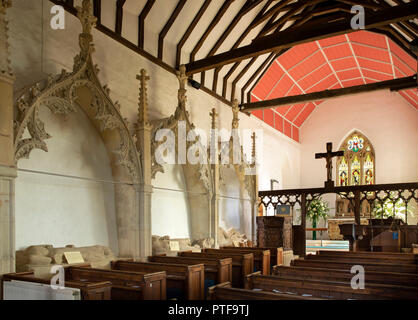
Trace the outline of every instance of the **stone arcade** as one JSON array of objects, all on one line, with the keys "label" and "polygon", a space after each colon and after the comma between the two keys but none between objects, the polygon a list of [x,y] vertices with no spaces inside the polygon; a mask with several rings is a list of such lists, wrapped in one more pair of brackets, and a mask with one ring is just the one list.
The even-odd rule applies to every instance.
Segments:
[{"label": "stone arcade", "polygon": [[[4,275],[0,295],[6,299],[35,291],[38,298],[48,295],[52,269],[63,265],[69,296],[86,300],[129,299],[394,299],[417,296],[418,179],[416,142],[418,135],[417,51],[417,9],[414,2],[367,0],[365,30],[350,29],[350,1],[231,1],[181,0],[177,1],[23,0],[0,0],[0,275]],[[349,286],[350,266],[361,263],[369,274],[367,290],[355,293]],[[63,9],[63,29],[51,28],[51,21]],[[201,315],[202,310],[176,307],[172,313]],[[82,260],[74,264],[70,253]]]}]

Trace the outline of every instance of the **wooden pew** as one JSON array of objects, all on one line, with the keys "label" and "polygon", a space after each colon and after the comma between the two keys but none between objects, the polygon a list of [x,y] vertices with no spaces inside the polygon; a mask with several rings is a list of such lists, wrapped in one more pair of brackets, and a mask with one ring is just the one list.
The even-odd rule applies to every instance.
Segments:
[{"label": "wooden pew", "polygon": [[320,297],[334,299],[376,300],[389,299],[418,299],[418,288],[396,286],[383,284],[366,284],[364,289],[352,289],[350,282],[333,281],[321,279],[307,279],[301,275],[299,277],[279,276],[265,276],[255,273],[246,277],[246,289],[259,288],[263,290],[278,290],[282,292],[290,291],[299,294],[309,294],[315,297]]},{"label": "wooden pew", "polygon": [[[260,271],[265,275],[269,275],[271,268],[271,255],[270,250],[265,250],[258,248],[236,247],[230,247],[232,248],[210,249],[203,249],[203,252],[209,252],[207,253],[215,252],[219,252],[242,253],[253,253],[254,257],[254,270],[251,272]],[[277,250],[276,253],[277,255]]]},{"label": "wooden pew", "polygon": [[[65,288],[74,288],[80,290],[82,300],[111,300],[111,292],[112,284],[108,281],[89,282],[71,281],[65,281]],[[34,272],[30,270],[30,272],[15,273],[5,274],[2,276],[0,289],[1,291],[1,300],[3,293],[3,282],[8,281],[21,281],[37,283],[43,284],[50,285],[50,280],[35,277]]]},{"label": "wooden pew", "polygon": [[78,281],[86,281],[90,282],[95,281],[109,281],[112,285],[111,296],[112,300],[166,300],[166,272],[143,273],[127,271],[110,270],[80,267],[70,267],[65,270],[65,279],[68,279]]},{"label": "wooden pew", "polygon": [[237,250],[244,249],[257,251],[260,250],[269,250],[270,252],[270,262],[271,266],[278,265],[283,265],[284,260],[283,255],[283,247],[241,247],[223,246],[225,247],[220,247],[220,249],[228,249]]},{"label": "wooden pew", "polygon": [[250,290],[238,288],[233,288],[229,282],[210,287],[209,289],[208,300],[325,300],[325,299],[286,294],[274,293],[276,292],[260,291]]},{"label": "wooden pew", "polygon": [[[347,282],[350,283],[350,282],[354,275],[348,270],[342,270],[325,268],[303,267],[295,267],[275,266],[273,269],[273,275],[276,275],[286,277],[301,277],[305,279],[312,279]],[[366,271],[365,278],[366,286],[369,284],[384,284],[401,286],[406,287],[418,287],[418,275],[414,274],[389,272],[384,272]]]},{"label": "wooden pew", "polygon": [[[365,271],[393,272],[402,273],[410,273],[414,274],[418,273],[418,265],[402,264],[379,263],[377,262],[365,262],[361,264],[364,267]],[[318,268],[325,268],[345,270],[350,270],[356,263],[345,262],[341,262],[329,260],[323,260],[301,259],[296,259],[291,262],[291,266],[313,267]]]},{"label": "wooden pew", "polygon": [[351,252],[329,251],[318,251],[317,256],[323,257],[348,258],[369,259],[373,259],[377,261],[395,261],[398,263],[411,263],[418,264],[418,255],[416,254],[399,253],[385,252]]},{"label": "wooden pew", "polygon": [[218,259],[227,258],[232,258],[232,280],[231,282],[234,287],[239,287],[243,288],[245,275],[253,273],[254,267],[254,257],[253,253],[234,253],[219,251],[215,252],[205,252],[201,253],[187,252],[178,252],[179,256],[183,257],[204,258],[208,258],[213,257]]},{"label": "wooden pew", "polygon": [[197,257],[189,257],[167,256],[151,256],[147,258],[151,262],[167,263],[176,264],[191,265],[200,264],[200,263],[204,264],[205,280],[205,294],[207,289],[213,285],[225,282],[232,282],[232,258],[217,258],[212,256],[207,258]]},{"label": "wooden pew", "polygon": [[116,261],[112,261],[111,266],[112,270],[118,270],[140,272],[151,273],[153,272],[166,271],[166,277],[167,299],[178,298],[176,299],[199,300],[204,300],[204,265],[202,264],[189,265],[151,262],[138,262],[120,260]]},{"label": "wooden pew", "polygon": [[358,264],[358,265],[374,263],[379,264],[412,265],[418,265],[414,260],[402,259],[397,259],[377,258],[364,256],[360,257],[335,256],[330,256],[318,255],[307,254],[304,260],[325,261],[331,261],[349,263],[354,264],[352,265]]}]

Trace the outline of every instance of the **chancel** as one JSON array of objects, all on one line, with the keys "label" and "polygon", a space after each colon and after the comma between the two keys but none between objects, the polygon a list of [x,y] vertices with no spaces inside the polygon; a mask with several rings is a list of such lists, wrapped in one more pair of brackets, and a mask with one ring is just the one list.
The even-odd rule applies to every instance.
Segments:
[{"label": "chancel", "polygon": [[[416,1],[359,1],[365,12],[365,25],[361,31],[351,27],[353,1],[139,0],[116,1],[84,0],[0,0],[0,299],[131,300],[243,300],[418,299],[418,178],[417,163],[418,115],[417,68],[418,6]],[[351,286],[352,266],[364,266],[367,290],[356,290]],[[202,308],[176,305],[168,313],[201,315]]]}]

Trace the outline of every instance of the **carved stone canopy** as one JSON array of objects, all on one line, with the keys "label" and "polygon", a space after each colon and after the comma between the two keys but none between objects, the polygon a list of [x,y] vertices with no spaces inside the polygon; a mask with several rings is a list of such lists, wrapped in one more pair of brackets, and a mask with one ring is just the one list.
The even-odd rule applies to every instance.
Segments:
[{"label": "carved stone canopy", "polygon": [[[97,67],[93,65],[91,54],[94,48],[91,30],[97,20],[92,14],[92,7],[89,0],[83,0],[82,7],[78,7],[78,16],[82,25],[82,32],[79,37],[80,52],[74,59],[73,72],[62,71],[60,75],[51,75],[43,81],[37,83],[19,97],[16,102],[17,112],[14,127],[15,161],[24,158],[29,158],[30,152],[36,148],[48,151],[47,145],[45,141],[51,137],[45,129],[45,125],[39,117],[39,107],[47,106],[55,114],[66,114],[77,111],[77,106],[87,114],[100,132],[108,149],[110,159],[115,158],[114,165],[124,167],[134,183],[139,183],[142,175],[138,152],[128,128],[128,123],[122,116],[120,112],[120,106],[117,102],[113,103],[109,96],[110,91],[106,86],[102,86],[97,77],[99,71]],[[29,132],[29,138],[24,138],[25,131]]]}]

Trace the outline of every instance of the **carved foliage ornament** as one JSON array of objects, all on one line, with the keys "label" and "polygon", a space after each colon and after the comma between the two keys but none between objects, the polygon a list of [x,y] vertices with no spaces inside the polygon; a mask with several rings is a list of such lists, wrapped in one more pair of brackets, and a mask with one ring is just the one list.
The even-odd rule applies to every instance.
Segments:
[{"label": "carved foliage ornament", "polygon": [[0,0],[0,76],[7,76],[9,77],[13,75],[12,70],[10,64],[9,55],[8,48],[9,50],[8,37],[8,22],[6,19],[6,9],[11,7],[11,0]]},{"label": "carved foliage ornament", "polygon": [[[71,112],[76,112],[77,89],[83,86],[88,88],[93,96],[90,107],[93,111],[94,119],[98,121],[101,131],[112,130],[117,130],[120,137],[120,145],[118,149],[113,151],[118,157],[118,164],[126,168],[131,176],[134,182],[138,182],[141,177],[141,170],[138,152],[129,131],[127,121],[121,116],[119,103],[113,103],[109,97],[109,90],[106,86],[102,87],[97,77],[98,69],[92,62],[91,54],[94,50],[91,28],[95,25],[96,19],[92,14],[92,7],[89,0],[83,0],[82,7],[78,7],[78,16],[82,24],[83,30],[79,37],[80,52],[74,59],[73,71],[69,73],[63,69],[60,75],[50,76],[45,80],[37,83],[17,99],[17,115],[14,125],[15,162],[22,158],[29,158],[30,152],[36,148],[48,151],[45,140],[51,137],[45,130],[44,124],[39,117],[39,108],[46,105],[52,113],[65,115]],[[30,137],[23,138],[27,128]]]}]

